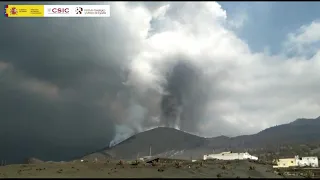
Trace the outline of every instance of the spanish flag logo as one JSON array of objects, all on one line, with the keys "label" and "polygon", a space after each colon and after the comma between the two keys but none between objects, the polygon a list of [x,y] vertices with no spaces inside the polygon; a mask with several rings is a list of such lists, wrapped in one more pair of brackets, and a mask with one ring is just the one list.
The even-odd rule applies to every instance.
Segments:
[{"label": "spanish flag logo", "polygon": [[11,16],[15,16],[18,15],[18,9],[16,7],[12,6],[9,7],[8,5],[5,5],[5,16],[7,17]]},{"label": "spanish flag logo", "polygon": [[5,16],[8,17],[43,17],[44,15],[44,5],[5,5]]},{"label": "spanish flag logo", "polygon": [[10,10],[10,14],[13,15],[17,15],[18,14],[17,9],[16,7],[12,7]]}]

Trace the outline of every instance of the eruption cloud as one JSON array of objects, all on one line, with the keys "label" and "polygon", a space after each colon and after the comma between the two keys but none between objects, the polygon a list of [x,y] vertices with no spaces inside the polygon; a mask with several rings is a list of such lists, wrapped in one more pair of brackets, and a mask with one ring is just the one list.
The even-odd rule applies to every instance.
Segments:
[{"label": "eruption cloud", "polygon": [[[21,163],[21,159],[28,157],[36,157],[43,160],[64,161],[107,146],[112,146],[137,133],[157,127],[171,127],[201,136],[212,137],[222,135],[231,136],[256,133],[268,127],[289,122],[299,117],[312,118],[319,116],[320,108],[320,76],[319,27],[319,22],[315,21],[291,32],[284,42],[285,50],[281,49],[275,55],[268,52],[252,52],[247,43],[238,36],[233,28],[241,28],[243,21],[228,16],[225,10],[216,2],[107,2],[111,7],[111,17],[104,18],[25,18],[10,20],[6,18],[0,18],[1,29],[0,38],[4,43],[0,49],[0,135],[0,144],[5,144],[6,148],[0,149],[0,159],[6,159],[10,162]],[[263,4],[254,3],[251,5],[262,8]],[[91,2],[87,4],[101,4],[101,2]],[[0,2],[2,6],[10,3]],[[58,4],[47,2],[42,4]]]},{"label": "eruption cloud", "polygon": [[[161,126],[170,127],[194,133],[199,133],[199,126],[206,117],[206,109],[212,95],[210,90],[212,83],[209,82],[210,74],[206,74],[207,66],[210,60],[201,58],[201,51],[208,51],[204,45],[209,42],[206,38],[223,31],[223,28],[216,25],[205,27],[201,24],[197,23],[198,18],[211,18],[218,21],[226,19],[226,15],[217,3],[186,3],[178,4],[164,5],[150,13],[151,21],[154,27],[148,27],[148,34],[143,41],[142,48],[140,52],[135,56],[128,67],[127,80],[124,84],[131,91],[129,97],[132,106],[138,106],[142,109],[125,113],[127,120],[119,124],[124,129],[134,129],[134,131],[124,130],[121,132],[119,127],[114,140],[111,142],[110,146],[114,145],[135,133],[140,132],[149,128]],[[198,6],[205,12],[198,11],[196,16],[189,16],[187,12],[192,9],[194,5]],[[176,10],[183,5],[178,14],[175,14]],[[209,32],[207,28],[215,28]],[[161,25],[161,30],[155,27]],[[189,26],[190,22],[193,26]]]}]

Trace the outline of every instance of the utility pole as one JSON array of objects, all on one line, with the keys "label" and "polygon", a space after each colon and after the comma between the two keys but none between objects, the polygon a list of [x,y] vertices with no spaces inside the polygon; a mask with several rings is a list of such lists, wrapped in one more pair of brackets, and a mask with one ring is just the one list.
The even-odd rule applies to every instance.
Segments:
[{"label": "utility pole", "polygon": [[151,146],[150,144],[149,151],[149,156],[151,156]]}]

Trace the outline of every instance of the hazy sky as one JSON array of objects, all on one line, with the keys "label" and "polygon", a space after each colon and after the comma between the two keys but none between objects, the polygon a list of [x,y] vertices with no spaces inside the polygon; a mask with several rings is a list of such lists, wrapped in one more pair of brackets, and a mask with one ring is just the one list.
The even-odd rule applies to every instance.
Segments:
[{"label": "hazy sky", "polygon": [[17,19],[1,17],[0,22],[0,118],[0,147],[0,159],[6,158],[13,162],[25,157],[36,156],[45,159],[65,159],[108,146],[111,140],[118,140],[152,127],[163,125],[161,102],[164,96],[175,93],[178,97],[180,120],[176,122],[182,130],[205,136],[251,134],[271,126],[289,122],[301,117],[314,118],[320,116],[320,20],[320,2],[189,2],[151,2],[139,3],[112,2],[111,7],[111,18],[25,18]]}]

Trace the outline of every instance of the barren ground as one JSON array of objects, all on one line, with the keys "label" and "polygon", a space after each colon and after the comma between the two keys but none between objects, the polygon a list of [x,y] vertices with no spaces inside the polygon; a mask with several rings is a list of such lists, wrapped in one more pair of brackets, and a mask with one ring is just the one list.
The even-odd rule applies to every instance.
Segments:
[{"label": "barren ground", "polygon": [[200,177],[207,178],[211,177],[218,178],[237,178],[235,177],[244,178],[282,178],[284,177],[274,174],[271,165],[264,165],[246,161],[219,161],[193,162],[165,162],[160,159],[160,162],[151,164],[143,163],[136,164],[128,162],[121,163],[117,162],[99,162],[95,163],[91,162],[64,162],[60,163],[54,162],[48,162],[36,164],[25,164],[9,165],[0,167],[0,178],[10,177],[29,177],[27,178],[36,177],[57,177],[55,178],[64,177],[68,178],[81,177],[90,177],[119,178],[132,177],[141,178],[145,177],[160,178],[178,178],[182,177],[191,178]]}]

